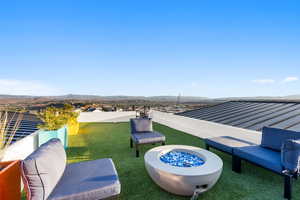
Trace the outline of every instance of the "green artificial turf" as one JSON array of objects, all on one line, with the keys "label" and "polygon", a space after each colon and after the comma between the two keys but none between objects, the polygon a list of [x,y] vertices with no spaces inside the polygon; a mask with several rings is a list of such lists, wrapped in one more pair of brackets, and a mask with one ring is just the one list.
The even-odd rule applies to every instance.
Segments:
[{"label": "green artificial turf", "polygon": [[[189,200],[189,197],[182,197],[171,194],[163,190],[154,183],[148,175],[144,166],[144,161],[143,156],[146,151],[156,146],[150,144],[142,147],[140,157],[136,159],[134,150],[129,147],[129,123],[81,123],[78,135],[69,137],[69,147],[67,150],[68,162],[70,163],[103,158],[112,158],[116,166],[119,176],[121,184],[121,200]],[[273,200],[282,199],[283,187],[283,178],[271,172],[248,163],[243,163],[242,168],[242,174],[237,174],[231,171],[231,158],[229,155],[212,150],[223,159],[224,167],[223,172],[217,184],[210,190],[200,196],[199,200],[232,200],[236,199],[247,200],[262,200],[266,199]],[[154,129],[164,134],[167,139],[167,144],[179,144],[196,146],[201,147],[205,147],[201,139],[159,124],[154,124]],[[300,199],[300,192],[299,183],[294,184],[293,196],[295,200]]]},{"label": "green artificial turf", "polygon": [[[69,137],[69,148],[67,152],[69,162],[77,162],[87,160],[91,160],[108,157],[113,159],[117,169],[121,183],[121,195],[120,199],[125,200],[155,200],[188,199],[190,198],[177,196],[169,193],[163,190],[154,183],[148,175],[145,169],[143,156],[146,151],[154,147],[153,145],[146,145],[142,147],[141,156],[136,159],[134,149],[129,148],[129,123],[81,123],[80,128],[79,135]],[[282,199],[283,187],[283,181],[282,177],[259,167],[247,163],[243,163],[242,174],[237,174],[231,171],[231,156],[217,151],[213,151],[222,158],[224,165],[223,172],[217,184],[209,191],[201,195],[199,199],[204,200],[212,200],[255,199],[259,200],[268,199],[273,200]],[[204,147],[203,141],[198,138],[168,127],[158,124],[154,124],[154,129],[164,134],[167,139],[167,144],[179,144],[196,146],[200,147]],[[300,192],[299,184],[295,183],[293,190],[294,199],[298,199]]]}]

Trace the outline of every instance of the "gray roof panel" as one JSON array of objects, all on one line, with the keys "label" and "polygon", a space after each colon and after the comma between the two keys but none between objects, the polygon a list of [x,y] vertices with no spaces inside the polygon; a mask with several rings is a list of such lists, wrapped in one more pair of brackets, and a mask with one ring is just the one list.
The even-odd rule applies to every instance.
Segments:
[{"label": "gray roof panel", "polygon": [[277,103],[279,104],[270,104],[270,106],[263,109],[260,108],[251,112],[247,113],[243,113],[240,115],[236,117],[231,117],[223,121],[222,122],[222,123],[234,126],[250,121],[266,115],[273,113],[277,111],[285,108],[290,106],[292,105],[283,104]]},{"label": "gray roof panel", "polygon": [[277,128],[283,129],[287,129],[292,127],[298,124],[299,124],[300,120],[300,114],[298,115],[297,115],[286,120],[281,122],[274,125],[272,125],[272,127]]},{"label": "gray roof panel", "polygon": [[230,109],[232,109],[232,106],[238,106],[238,104],[233,105],[230,103],[224,103],[222,104],[216,105],[209,108],[203,108],[203,110],[199,109],[201,110],[197,110],[191,111],[189,112],[184,114],[184,116],[188,116],[192,117],[209,115],[209,114],[217,112],[222,110],[224,111]]},{"label": "gray roof panel", "polygon": [[299,131],[300,131],[300,123],[298,124],[297,124],[289,128],[288,129],[288,130]]},{"label": "gray roof panel", "polygon": [[277,128],[300,131],[300,102],[292,101],[294,102],[282,101],[232,101],[209,107],[185,112],[181,113],[176,113],[179,115],[198,119],[210,121],[223,124],[235,126],[252,130],[260,131],[264,126],[269,126]]},{"label": "gray roof panel", "polygon": [[207,117],[206,120],[210,121],[214,121],[212,120],[216,119],[226,116],[230,114],[234,114],[240,112],[242,111],[240,110],[247,110],[252,109],[258,106],[261,106],[257,104],[249,104],[247,105],[241,105],[238,107],[236,107],[233,109],[226,110],[226,111],[215,114],[213,114]]},{"label": "gray roof panel", "polygon": [[233,119],[231,118],[237,117],[241,118],[242,115],[248,114],[252,113],[256,111],[260,111],[265,109],[269,109],[269,107],[273,107],[276,105],[272,104],[259,104],[254,107],[249,107],[245,109],[241,109],[232,113],[233,114],[228,114],[224,116],[221,118],[215,119],[217,120],[212,120],[212,121],[221,123],[225,123],[223,122],[229,119]]},{"label": "gray roof panel", "polygon": [[[23,115],[21,119],[23,121],[21,121],[15,134],[13,140],[13,142],[15,142],[31,134],[37,130],[38,130],[37,126],[42,123],[41,122],[35,115],[24,113],[26,114],[21,114]],[[18,116],[17,114],[9,113],[8,121],[9,120],[8,132],[10,135],[13,131],[16,120]],[[8,138],[7,136],[6,138]]]},{"label": "gray roof panel", "polygon": [[257,118],[249,122],[238,125],[238,127],[245,128],[253,130],[259,130],[259,128],[257,129],[253,129],[256,127],[260,127],[260,124],[266,124],[268,120],[272,120],[274,118],[280,117],[282,115],[288,114],[288,113],[296,110],[300,108],[300,105],[294,105],[292,106],[287,108],[283,110],[270,114],[263,117]]},{"label": "gray roof panel", "polygon": [[256,105],[243,104],[245,105],[241,104],[235,105],[231,104],[230,106],[223,109],[224,108],[220,109],[219,107],[219,109],[212,112],[210,112],[206,114],[195,115],[194,117],[199,119],[208,120],[209,122],[209,118],[211,118],[215,117],[219,115],[221,115],[228,112],[232,112],[243,108],[251,106],[249,107],[252,107]]},{"label": "gray roof panel", "polygon": [[[250,127],[246,127],[253,130],[260,130],[265,126],[270,126],[275,125],[279,123],[281,123],[287,120],[300,114],[300,109],[296,110],[280,115],[275,116],[277,117],[269,118],[271,119],[265,121],[261,123],[258,123]],[[300,108],[300,105],[299,106]]]}]

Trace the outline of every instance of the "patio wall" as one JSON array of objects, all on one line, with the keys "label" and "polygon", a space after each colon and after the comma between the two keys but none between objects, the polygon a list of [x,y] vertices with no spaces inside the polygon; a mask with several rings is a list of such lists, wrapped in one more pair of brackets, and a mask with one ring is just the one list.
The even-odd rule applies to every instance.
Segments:
[{"label": "patio wall", "polygon": [[6,151],[2,160],[4,161],[15,160],[23,160],[35,150],[37,149],[38,145],[38,131],[37,131],[29,135],[22,139],[10,145]]},{"label": "patio wall", "polygon": [[235,137],[249,141],[259,144],[261,139],[261,132],[254,131],[230,126],[211,122],[200,120],[182,116],[156,111],[152,111],[151,116],[155,122],[162,124],[167,126],[187,133],[201,138],[206,138],[220,136],[230,136]]},{"label": "patio wall", "polygon": [[132,118],[136,116],[136,112],[134,111],[127,111],[123,112],[81,112],[78,119],[79,122],[128,122],[130,118]]}]

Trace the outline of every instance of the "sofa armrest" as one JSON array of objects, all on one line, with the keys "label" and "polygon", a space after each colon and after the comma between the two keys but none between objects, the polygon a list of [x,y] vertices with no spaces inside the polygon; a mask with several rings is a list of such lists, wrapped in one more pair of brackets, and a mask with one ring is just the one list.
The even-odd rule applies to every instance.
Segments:
[{"label": "sofa armrest", "polygon": [[282,145],[281,150],[281,162],[283,167],[285,171],[287,171],[292,174],[299,174],[300,170],[300,140],[296,140],[288,139],[290,140],[286,140]]}]

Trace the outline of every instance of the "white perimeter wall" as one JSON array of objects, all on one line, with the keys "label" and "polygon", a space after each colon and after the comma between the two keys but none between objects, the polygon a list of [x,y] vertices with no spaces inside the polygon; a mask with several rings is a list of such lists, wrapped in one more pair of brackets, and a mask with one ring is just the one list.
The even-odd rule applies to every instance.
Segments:
[{"label": "white perimeter wall", "polygon": [[3,158],[2,161],[18,160],[22,160],[24,159],[34,151],[37,149],[38,145],[38,130],[30,135],[16,142],[9,146],[7,150],[6,150]]},{"label": "white perimeter wall", "polygon": [[81,112],[78,118],[78,121],[81,122],[128,122],[130,118],[132,118],[136,116],[136,112],[134,111],[126,111],[124,112]]},{"label": "white perimeter wall", "polygon": [[187,133],[201,138],[205,138],[221,136],[230,136],[235,137],[249,141],[259,144],[261,139],[261,134],[260,132],[248,130],[221,124],[191,118],[172,114],[156,111],[152,111],[151,116],[155,122],[162,124],[167,126]]}]

